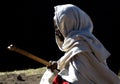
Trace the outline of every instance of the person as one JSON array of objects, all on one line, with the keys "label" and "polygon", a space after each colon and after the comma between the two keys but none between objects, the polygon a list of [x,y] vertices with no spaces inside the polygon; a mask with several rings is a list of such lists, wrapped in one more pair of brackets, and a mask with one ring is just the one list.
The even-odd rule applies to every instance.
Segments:
[{"label": "person", "polygon": [[54,16],[55,34],[56,44],[57,44],[60,50],[64,52],[64,54],[59,60],[55,61],[50,61],[51,65],[52,66],[47,66],[47,69],[43,75],[41,79],[40,84],[120,84],[120,80],[118,76],[112,71],[111,71],[107,65],[106,61],[107,59],[110,55],[110,53],[104,46],[95,36],[92,32],[93,30],[93,24],[91,19],[89,15],[77,6],[73,4],[61,4],[63,5],[58,5],[54,7],[55,13],[54,11]]}]

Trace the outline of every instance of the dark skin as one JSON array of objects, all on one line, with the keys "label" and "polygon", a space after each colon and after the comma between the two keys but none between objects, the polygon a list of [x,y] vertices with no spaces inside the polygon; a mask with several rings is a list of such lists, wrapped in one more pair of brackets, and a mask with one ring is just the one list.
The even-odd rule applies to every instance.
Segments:
[{"label": "dark skin", "polygon": [[60,41],[64,41],[64,38],[62,34],[56,25],[54,25],[55,30],[55,34],[60,38]]},{"label": "dark skin", "polygon": [[53,73],[55,69],[58,70],[57,67],[57,61],[50,61],[48,62],[52,65],[46,67],[51,70]]},{"label": "dark skin", "polygon": [[[55,35],[59,37],[60,41],[64,41],[64,38],[62,34],[59,29],[55,23],[54,21],[55,34]],[[55,69],[58,70],[57,67],[57,61],[49,61],[51,65],[46,67],[51,70],[53,72]]]}]

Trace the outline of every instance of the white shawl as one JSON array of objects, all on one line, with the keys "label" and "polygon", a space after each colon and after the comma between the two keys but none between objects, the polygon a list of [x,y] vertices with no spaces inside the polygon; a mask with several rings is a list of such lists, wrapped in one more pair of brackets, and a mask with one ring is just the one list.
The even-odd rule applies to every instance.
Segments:
[{"label": "white shawl", "polygon": [[84,49],[84,47],[78,45],[82,44],[80,42],[80,40],[84,40],[87,43],[91,50],[91,52],[93,52],[98,60],[101,62],[105,61],[110,55],[110,54],[105,48],[101,42],[92,34],[93,28],[93,24],[89,16],[82,10],[76,6],[71,4],[66,4],[64,5],[58,5],[54,7],[55,11],[55,14],[54,19],[57,25],[57,26],[61,32],[64,37],[65,38],[63,42],[61,42],[59,38],[56,35],[56,41],[58,46],[60,50],[66,52],[66,54],[58,61],[59,67],[57,68],[62,69],[72,56],[73,57],[75,54],[86,51],[89,49]]},{"label": "white shawl", "polygon": [[[94,63],[93,61],[93,65],[95,65],[96,70],[100,71],[103,70],[102,72],[106,72],[105,74],[99,73],[103,75],[98,76],[100,79],[101,81],[100,84],[108,84],[109,82],[108,83],[104,83],[108,80],[111,80],[110,82],[115,82],[114,84],[119,84],[119,79],[116,78],[115,74],[114,74],[105,67],[107,66],[102,66],[103,63],[110,55],[110,54],[105,48],[102,44],[92,33],[93,29],[93,25],[91,20],[89,16],[83,11],[79,8],[71,4],[67,4],[63,5],[58,5],[54,7],[55,9],[55,14],[54,19],[59,29],[63,35],[64,37],[64,41],[62,42],[56,35],[56,40],[57,44],[60,49],[60,50],[65,52],[65,55],[60,58],[60,60],[58,60],[58,69],[62,70],[59,73],[57,72],[59,75],[64,74],[64,67],[72,57],[79,53],[88,51],[94,53],[94,55],[90,55],[93,60],[94,57],[98,59],[97,63]],[[40,82],[40,84],[51,84],[52,82],[52,80],[55,75],[56,74],[52,73],[49,69],[47,69],[42,78]],[[72,77],[75,75],[63,75],[64,79],[71,81],[72,78],[76,78],[77,77]],[[91,71],[94,75],[91,75],[91,77],[93,77],[93,81],[95,78],[95,82],[97,82],[98,84],[97,78],[93,76],[96,75],[96,73]],[[80,80],[80,82],[87,82],[83,84],[88,84],[88,81]],[[69,69],[72,71],[69,71],[70,73],[75,71],[73,69],[73,71],[71,70],[73,67]],[[101,79],[101,77],[104,77],[106,81],[102,80]],[[84,69],[82,67],[82,65],[80,69]],[[102,63],[98,63],[98,62],[102,62]],[[73,76],[70,78],[68,77]],[[85,68],[88,69],[88,68],[89,67]],[[113,81],[112,80],[110,79],[113,79]],[[109,71],[106,71],[107,70]],[[68,78],[65,78],[66,77]]]}]

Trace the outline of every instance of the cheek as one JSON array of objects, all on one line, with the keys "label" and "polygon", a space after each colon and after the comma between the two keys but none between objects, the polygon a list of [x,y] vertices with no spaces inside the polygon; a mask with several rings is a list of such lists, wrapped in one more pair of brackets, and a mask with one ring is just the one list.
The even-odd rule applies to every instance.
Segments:
[{"label": "cheek", "polygon": [[57,30],[56,29],[55,34],[59,37],[60,41],[64,41],[64,37],[63,36],[59,30]]},{"label": "cheek", "polygon": [[55,29],[55,34],[58,36],[60,36],[60,31],[57,29]]}]

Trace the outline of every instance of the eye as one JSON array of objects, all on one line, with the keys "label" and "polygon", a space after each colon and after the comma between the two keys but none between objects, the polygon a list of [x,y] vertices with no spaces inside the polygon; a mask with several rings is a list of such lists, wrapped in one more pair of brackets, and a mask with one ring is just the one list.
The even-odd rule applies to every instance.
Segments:
[{"label": "eye", "polygon": [[54,28],[57,29],[58,29],[57,25],[54,25]]}]

